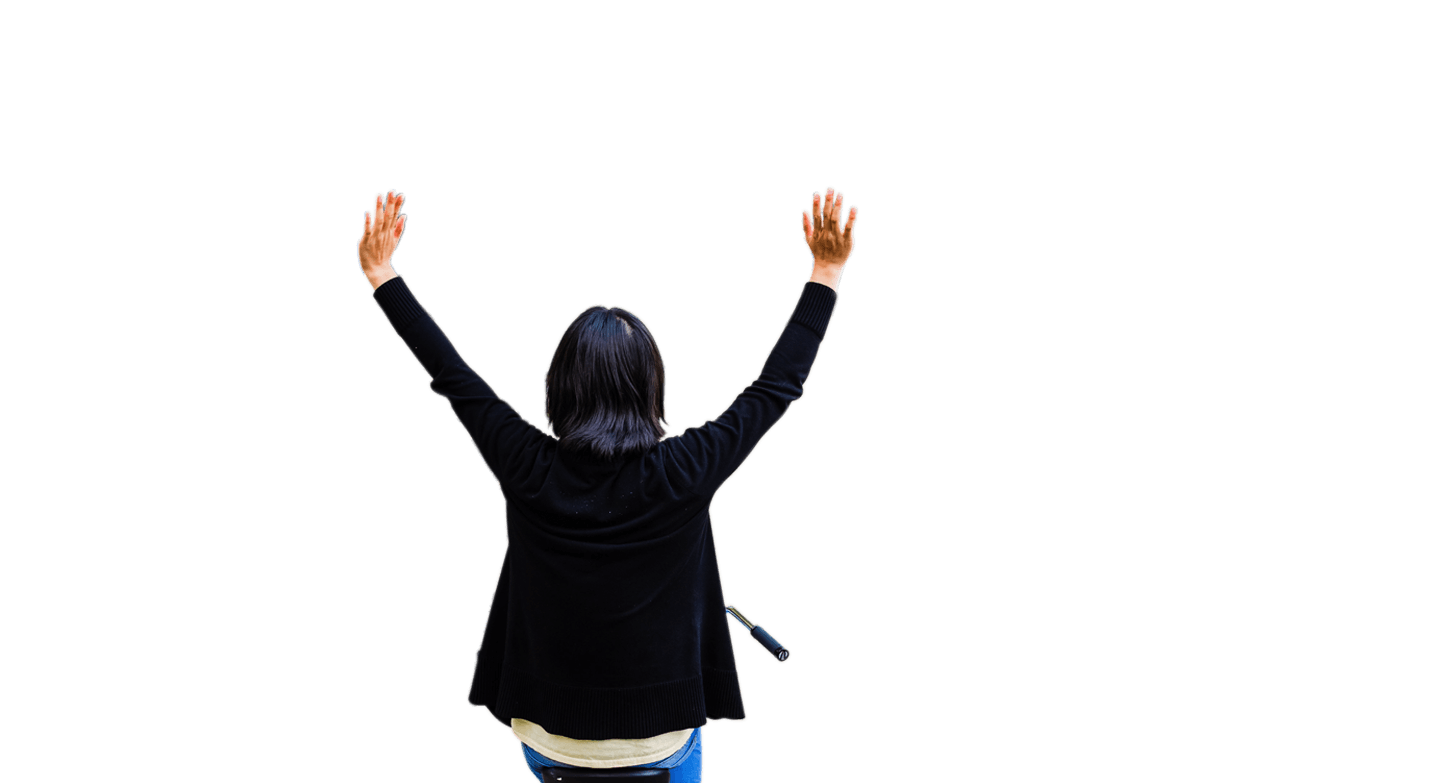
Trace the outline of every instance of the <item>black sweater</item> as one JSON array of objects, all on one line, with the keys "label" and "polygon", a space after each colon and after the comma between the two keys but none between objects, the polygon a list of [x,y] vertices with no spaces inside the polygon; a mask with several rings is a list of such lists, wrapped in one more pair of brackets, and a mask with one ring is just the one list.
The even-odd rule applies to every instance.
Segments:
[{"label": "black sweater", "polygon": [[704,724],[708,718],[744,718],[708,508],[713,495],[801,393],[838,297],[833,288],[809,281],[759,376],[718,419],[663,440],[643,455],[611,461],[559,451],[556,439],[525,421],[470,368],[398,276],[374,290],[376,302],[432,378],[431,390],[447,398],[498,482],[506,501],[508,542],[469,694],[469,703],[486,706],[507,728],[514,716],[540,724],[546,731],[575,739],[643,738]]}]

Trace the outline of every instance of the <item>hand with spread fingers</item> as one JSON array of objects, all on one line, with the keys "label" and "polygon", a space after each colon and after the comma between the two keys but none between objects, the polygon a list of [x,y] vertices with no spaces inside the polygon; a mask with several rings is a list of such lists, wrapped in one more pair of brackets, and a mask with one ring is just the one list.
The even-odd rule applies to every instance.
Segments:
[{"label": "hand with spread fingers", "polygon": [[406,216],[399,213],[404,201],[404,196],[391,191],[384,198],[377,196],[375,214],[373,222],[370,213],[366,212],[364,232],[359,244],[359,255],[362,269],[375,288],[397,275],[391,265],[391,258],[403,234]]},{"label": "hand with spread fingers", "polygon": [[814,193],[812,209],[814,215],[802,213],[802,220],[806,241],[814,257],[815,268],[811,280],[837,288],[843,268],[853,247],[853,230],[858,208],[851,207],[848,219],[841,231],[839,221],[844,194],[837,194],[833,188],[827,188],[823,206],[819,192]]}]

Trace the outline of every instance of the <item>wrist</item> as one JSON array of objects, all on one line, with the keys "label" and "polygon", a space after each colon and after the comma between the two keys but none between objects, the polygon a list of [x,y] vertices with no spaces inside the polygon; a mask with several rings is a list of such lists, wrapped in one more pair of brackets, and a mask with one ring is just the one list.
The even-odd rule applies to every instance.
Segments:
[{"label": "wrist", "polygon": [[372,286],[372,289],[376,289],[385,282],[399,276],[388,262],[381,266],[365,270],[365,273]]},{"label": "wrist", "polygon": [[828,264],[815,263],[810,281],[820,283],[837,290],[843,270],[843,264],[826,263]]}]

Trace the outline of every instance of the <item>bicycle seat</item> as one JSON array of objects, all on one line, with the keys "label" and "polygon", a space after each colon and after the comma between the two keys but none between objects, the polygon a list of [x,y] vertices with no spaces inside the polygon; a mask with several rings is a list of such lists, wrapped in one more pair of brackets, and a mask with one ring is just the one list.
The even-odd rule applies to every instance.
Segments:
[{"label": "bicycle seat", "polygon": [[545,767],[541,770],[543,783],[629,783],[633,781],[645,781],[645,783],[670,783],[670,768],[575,768]]}]

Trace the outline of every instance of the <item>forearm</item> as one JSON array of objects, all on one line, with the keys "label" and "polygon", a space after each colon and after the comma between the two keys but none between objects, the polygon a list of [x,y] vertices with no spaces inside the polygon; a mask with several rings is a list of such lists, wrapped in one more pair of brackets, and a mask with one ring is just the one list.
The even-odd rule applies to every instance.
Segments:
[{"label": "forearm", "polygon": [[843,270],[843,264],[825,263],[816,262],[814,266],[810,281],[825,285],[838,292],[838,287]]},{"label": "forearm", "polygon": [[366,269],[365,273],[372,285],[372,290],[377,289],[383,284],[389,280],[399,276],[388,262],[380,266],[372,269]]}]

